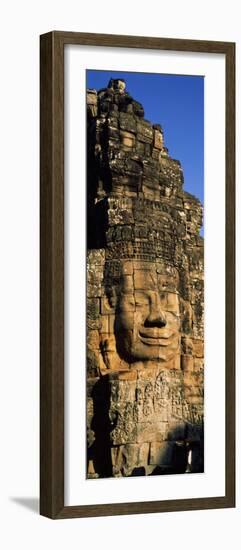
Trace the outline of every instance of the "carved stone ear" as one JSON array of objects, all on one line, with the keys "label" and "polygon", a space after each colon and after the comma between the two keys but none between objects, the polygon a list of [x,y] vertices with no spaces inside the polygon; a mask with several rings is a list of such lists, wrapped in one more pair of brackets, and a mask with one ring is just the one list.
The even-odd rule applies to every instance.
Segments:
[{"label": "carved stone ear", "polygon": [[187,355],[193,355],[193,342],[191,338],[187,336],[182,336],[181,339],[181,350],[182,354]]},{"label": "carved stone ear", "polygon": [[181,319],[181,323],[182,333],[183,331],[186,335],[187,334],[191,333],[193,326],[193,312],[192,307],[190,303],[180,298],[180,307]]},{"label": "carved stone ear", "polygon": [[114,309],[115,307],[116,309],[117,301],[117,296],[116,289],[112,288],[109,294],[108,298],[110,306],[111,307]]}]

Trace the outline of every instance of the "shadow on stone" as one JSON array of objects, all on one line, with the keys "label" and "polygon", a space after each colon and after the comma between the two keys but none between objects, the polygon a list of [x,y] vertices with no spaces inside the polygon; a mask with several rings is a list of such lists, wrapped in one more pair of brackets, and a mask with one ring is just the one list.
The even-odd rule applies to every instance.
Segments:
[{"label": "shadow on stone", "polygon": [[178,426],[168,434],[168,440],[165,447],[160,455],[159,462],[153,470],[150,475],[164,475],[190,473],[204,473],[204,448],[203,425],[195,424],[186,424],[183,431],[183,426]]},{"label": "shadow on stone", "polygon": [[145,476],[146,474],[145,468],[143,467],[138,467],[134,468],[132,472],[130,477]]},{"label": "shadow on stone", "polygon": [[110,399],[110,387],[107,377],[102,377],[95,385],[92,392],[94,411],[91,427],[95,435],[95,440],[88,450],[88,461],[93,461],[95,473],[101,478],[112,477],[112,466],[111,451],[110,432],[114,429],[115,425],[111,422],[109,417]]}]

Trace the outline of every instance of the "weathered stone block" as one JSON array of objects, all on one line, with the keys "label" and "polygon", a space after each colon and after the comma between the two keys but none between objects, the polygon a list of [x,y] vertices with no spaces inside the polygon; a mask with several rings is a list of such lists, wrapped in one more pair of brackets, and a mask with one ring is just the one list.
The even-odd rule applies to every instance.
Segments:
[{"label": "weathered stone block", "polygon": [[87,105],[97,105],[97,91],[94,89],[87,89]]},{"label": "weathered stone block", "polygon": [[[140,156],[145,154],[145,144],[141,141],[140,140],[140,139],[136,139],[136,141],[135,145],[136,151]],[[138,136],[136,137],[138,138]]]},{"label": "weathered stone block", "polygon": [[[93,320],[87,320],[87,331],[88,333],[92,331],[96,331],[100,330],[101,326],[101,321],[100,319],[97,319]],[[91,294],[92,293],[88,294],[91,295]]]},{"label": "weathered stone block", "polygon": [[92,264],[98,266],[103,266],[105,262],[105,250],[103,249],[92,249],[94,250],[89,250],[87,253],[87,265],[89,265],[91,266]]},{"label": "weathered stone block", "polygon": [[121,381],[126,381],[130,382],[131,381],[135,381],[137,378],[137,371],[133,370],[127,370],[129,371],[121,372],[119,373],[118,378]]},{"label": "weathered stone block", "polygon": [[109,332],[109,316],[107,315],[102,315],[101,318],[101,332],[108,334]]},{"label": "weathered stone block", "polygon": [[127,402],[134,403],[135,396],[136,384],[135,380],[128,379],[127,377],[121,380],[121,373],[119,373],[119,380],[112,381],[110,387],[111,395],[111,399],[115,404],[118,403],[119,410],[124,414],[125,412],[125,406]]},{"label": "weathered stone block", "polygon": [[181,367],[183,371],[188,372],[192,372],[194,368],[194,360],[193,356],[189,355],[182,355],[181,358]]},{"label": "weathered stone block", "polygon": [[135,136],[129,132],[125,131],[120,131],[120,136],[121,144],[126,147],[131,148],[135,146]]},{"label": "weathered stone block", "polygon": [[88,298],[95,297],[100,297],[102,293],[102,292],[103,271],[102,266],[97,266],[89,265],[87,271],[87,296]]},{"label": "weathered stone block", "polygon": [[114,127],[113,127],[109,125],[108,128],[108,134],[109,140],[115,140],[119,141],[120,139],[120,133],[118,128]]},{"label": "weathered stone block", "polygon": [[142,120],[140,123],[138,120],[137,125],[137,138],[140,142],[141,141],[152,144],[153,140],[153,130],[151,124],[146,121]]},{"label": "weathered stone block", "polygon": [[95,378],[99,373],[99,350],[92,349],[88,344],[87,346],[86,358],[87,370],[87,374],[88,378]]},{"label": "weathered stone block", "polygon": [[114,473],[113,475],[118,476],[132,476],[134,468],[139,468],[141,467],[146,468],[148,460],[149,448],[149,444],[144,443],[143,445],[129,444],[124,446],[120,446],[112,448],[111,451]]},{"label": "weathered stone block", "polygon": [[99,318],[100,310],[100,302],[98,298],[87,298],[86,306],[87,316],[87,320],[94,320]]},{"label": "weathered stone block", "polygon": [[114,127],[115,128],[119,128],[119,115],[118,111],[110,111],[109,114],[109,116],[107,120],[108,126]]},{"label": "weathered stone block", "polygon": [[[119,224],[122,225],[128,225],[134,223],[133,213],[131,208],[130,207],[129,209],[127,204],[122,205],[124,206],[118,206],[113,208],[109,208],[108,213],[108,222],[110,226]],[[126,196],[126,201],[129,200]],[[124,203],[124,198],[123,201]]]},{"label": "weathered stone block", "polygon": [[94,90],[87,90],[87,108],[88,114],[92,116],[92,117],[96,117],[98,113],[97,100],[97,91],[93,89]]},{"label": "weathered stone block", "polygon": [[157,423],[149,422],[140,422],[142,423],[138,423],[136,427],[137,429],[136,441],[139,443],[157,441],[162,441],[166,439],[167,435],[167,423],[163,422],[155,422]]},{"label": "weathered stone block", "polygon": [[137,127],[136,126],[136,120],[134,116],[130,114],[121,112],[120,115],[119,122],[121,130],[129,132],[135,135]]},{"label": "weathered stone block", "polygon": [[157,130],[154,130],[154,147],[157,149],[161,150],[163,147],[163,134]]},{"label": "weathered stone block", "polygon": [[91,349],[95,350],[99,349],[99,344],[100,340],[99,331],[95,329],[91,329],[87,331],[87,343],[90,347]]},{"label": "weathered stone block", "polygon": [[159,398],[154,398],[154,415],[156,420],[162,422],[167,422],[169,418],[170,414],[170,405],[167,399],[162,398],[158,399]]},{"label": "weathered stone block", "polygon": [[193,339],[193,352],[196,358],[202,358],[204,355],[204,344],[203,340],[197,340]]},{"label": "weathered stone block", "polygon": [[194,361],[194,370],[197,372],[203,372],[204,368],[204,358],[195,358]]},{"label": "weathered stone block", "polygon": [[124,423],[123,424],[120,422],[115,429],[111,432],[110,437],[110,439],[113,445],[120,445],[128,443],[135,443],[136,441],[136,437],[137,427],[135,423],[134,422]]}]

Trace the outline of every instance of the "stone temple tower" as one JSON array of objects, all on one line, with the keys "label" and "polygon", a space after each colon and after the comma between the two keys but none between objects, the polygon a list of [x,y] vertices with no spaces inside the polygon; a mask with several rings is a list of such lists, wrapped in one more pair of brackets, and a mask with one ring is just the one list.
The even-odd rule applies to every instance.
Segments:
[{"label": "stone temple tower", "polygon": [[87,363],[87,406],[88,478],[203,472],[203,452],[204,309],[204,241],[199,234],[202,223],[202,206],[198,199],[183,190],[183,172],[179,161],[171,158],[164,144],[163,130],[159,124],[153,124],[145,119],[143,106],[128,94],[124,80],[111,79],[106,89],[87,91]]}]

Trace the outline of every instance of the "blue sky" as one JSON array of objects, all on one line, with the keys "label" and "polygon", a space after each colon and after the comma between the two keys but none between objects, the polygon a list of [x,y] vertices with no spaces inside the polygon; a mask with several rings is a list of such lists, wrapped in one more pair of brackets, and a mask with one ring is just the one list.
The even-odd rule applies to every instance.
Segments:
[{"label": "blue sky", "polygon": [[204,199],[204,78],[200,76],[188,76],[125,72],[87,70],[87,87],[99,89],[107,86],[110,78],[123,78],[126,82],[126,89],[134,98],[142,103],[145,113],[145,118],[153,123],[159,123],[164,131],[164,141],[171,157],[180,160],[184,174],[184,189],[198,197],[203,205]]}]

